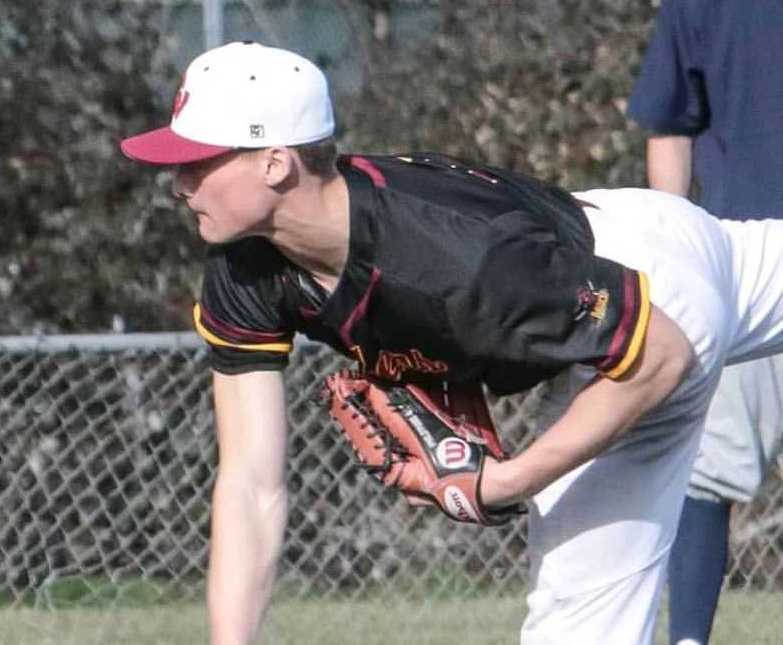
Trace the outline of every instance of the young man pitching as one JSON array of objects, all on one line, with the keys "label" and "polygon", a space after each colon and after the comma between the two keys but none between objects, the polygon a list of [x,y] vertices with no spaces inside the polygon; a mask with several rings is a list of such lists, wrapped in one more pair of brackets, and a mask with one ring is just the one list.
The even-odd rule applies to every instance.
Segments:
[{"label": "young man pitching", "polygon": [[[295,331],[329,344],[355,359],[360,372],[372,384],[448,382],[456,387],[483,382],[497,393],[511,393],[561,373],[581,386],[563,414],[528,448],[508,460],[476,443],[457,426],[447,446],[468,445],[457,469],[427,428],[418,430],[419,447],[385,429],[364,457],[385,484],[436,504],[453,517],[490,524],[521,500],[529,506],[532,581],[522,643],[649,644],[667,559],[707,406],[724,363],[775,353],[783,341],[782,224],[721,222],[683,199],[647,190],[595,190],[573,195],[525,177],[432,154],[336,157],[331,139],[334,125],[325,77],[313,64],[290,52],[250,43],[234,43],[206,52],[190,64],[169,126],[124,140],[123,153],[143,163],[178,165],[174,189],[195,214],[201,236],[211,244],[201,299],[195,309],[195,325],[211,347],[220,462],[215,489],[208,593],[213,645],[248,643],[268,602],[287,514],[284,469],[286,430],[282,376]],[[443,421],[446,417],[414,401],[419,414]]]}]

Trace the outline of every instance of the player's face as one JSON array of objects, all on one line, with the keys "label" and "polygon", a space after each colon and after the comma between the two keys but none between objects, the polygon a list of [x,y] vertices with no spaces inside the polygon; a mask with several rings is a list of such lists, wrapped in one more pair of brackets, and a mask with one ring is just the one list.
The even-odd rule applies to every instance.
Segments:
[{"label": "player's face", "polygon": [[179,166],[175,177],[173,189],[176,196],[184,200],[197,217],[199,233],[204,240],[210,243],[222,243],[248,236],[259,234],[259,227],[268,216],[277,198],[277,194],[266,186],[260,175],[260,165],[241,153],[230,153],[214,158]]}]

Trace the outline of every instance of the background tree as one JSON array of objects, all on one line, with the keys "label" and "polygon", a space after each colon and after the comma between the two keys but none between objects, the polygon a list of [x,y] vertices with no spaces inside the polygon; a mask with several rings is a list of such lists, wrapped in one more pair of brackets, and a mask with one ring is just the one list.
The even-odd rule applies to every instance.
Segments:
[{"label": "background tree", "polygon": [[[170,171],[144,168],[125,161],[118,152],[118,139],[166,121],[179,74],[173,62],[182,45],[170,34],[170,3],[158,1],[74,0],[67,2],[14,2],[0,4],[0,59],[7,62],[0,84],[3,115],[0,121],[3,233],[0,237],[0,333],[188,329],[191,301],[198,295],[202,248],[187,213],[169,196]],[[381,152],[430,149],[528,172],[571,189],[644,183],[641,134],[633,130],[622,113],[655,10],[651,4],[608,0],[504,0],[467,2],[382,0],[315,2],[245,0],[244,4],[262,34],[271,7],[290,7],[289,31],[310,11],[330,12],[346,27],[332,37],[346,39],[342,51],[356,59],[359,75],[350,87],[335,74],[340,60],[319,59],[333,80],[342,149]],[[405,10],[409,19],[401,27],[394,18]],[[286,34],[278,33],[278,44],[286,45]]]}]

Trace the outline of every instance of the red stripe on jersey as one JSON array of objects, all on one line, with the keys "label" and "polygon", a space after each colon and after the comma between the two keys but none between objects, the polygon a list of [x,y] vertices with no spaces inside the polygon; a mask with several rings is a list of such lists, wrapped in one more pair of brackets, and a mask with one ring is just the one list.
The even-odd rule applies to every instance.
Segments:
[{"label": "red stripe on jersey", "polygon": [[369,283],[363,295],[340,329],[340,335],[346,348],[350,350],[354,345],[351,332],[357,321],[365,316],[371,295],[381,276],[381,271],[377,267],[373,267]]},{"label": "red stripe on jersey", "polygon": [[609,346],[607,357],[597,366],[600,371],[609,371],[622,360],[635,327],[639,308],[638,278],[635,271],[624,270],[624,309],[619,323]]},{"label": "red stripe on jersey", "polygon": [[379,188],[384,188],[388,185],[383,174],[371,161],[364,157],[358,156],[351,156],[350,161],[351,165],[369,176],[374,185]]},{"label": "red stripe on jersey", "polygon": [[200,307],[201,317],[201,322],[211,331],[224,340],[240,343],[256,343],[279,342],[288,339],[290,334],[283,332],[260,332],[244,328],[221,321],[216,318],[207,310],[202,306]]}]

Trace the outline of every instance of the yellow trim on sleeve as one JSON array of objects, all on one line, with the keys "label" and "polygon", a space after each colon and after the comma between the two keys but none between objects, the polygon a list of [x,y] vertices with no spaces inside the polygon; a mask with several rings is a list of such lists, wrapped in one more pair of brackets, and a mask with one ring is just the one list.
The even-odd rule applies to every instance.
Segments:
[{"label": "yellow trim on sleeve", "polygon": [[201,312],[199,303],[195,303],[193,311],[194,323],[197,332],[204,340],[213,345],[223,347],[230,347],[247,351],[265,351],[281,353],[289,353],[292,348],[292,342],[278,342],[255,344],[249,344],[231,343],[220,338],[205,328],[201,322]]},{"label": "yellow trim on sleeve", "polygon": [[633,364],[636,360],[641,350],[644,341],[651,312],[651,305],[649,293],[649,281],[645,273],[639,271],[639,278],[640,302],[639,314],[636,326],[633,332],[631,340],[625,355],[619,363],[611,370],[605,373],[605,376],[614,379],[621,377]]}]

